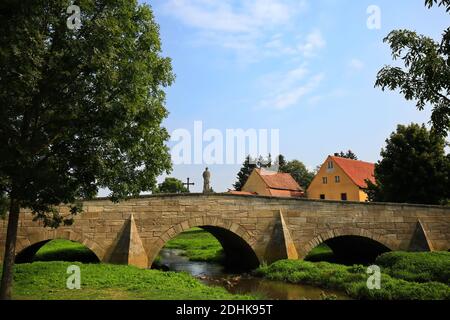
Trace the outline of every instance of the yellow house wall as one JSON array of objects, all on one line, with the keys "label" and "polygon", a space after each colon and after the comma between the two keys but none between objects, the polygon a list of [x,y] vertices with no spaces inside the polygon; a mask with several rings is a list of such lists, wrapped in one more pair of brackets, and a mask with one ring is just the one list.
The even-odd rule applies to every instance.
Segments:
[{"label": "yellow house wall", "polygon": [[[307,197],[311,199],[320,199],[320,194],[325,194],[325,200],[341,200],[341,194],[346,192],[348,201],[367,201],[367,195],[357,186],[353,182],[339,166],[334,161],[334,168],[329,170],[328,167],[328,161],[332,160],[327,159],[311,183],[307,191]],[[340,176],[340,183],[335,183],[335,176]],[[323,184],[323,177],[328,177],[328,184]]]},{"label": "yellow house wall", "polygon": [[359,192],[359,196],[360,200],[358,200],[364,202],[368,201],[368,197],[367,193],[366,193],[362,190],[360,188]]},{"label": "yellow house wall", "polygon": [[252,173],[245,184],[242,189],[242,191],[247,192],[255,192],[259,195],[268,196],[270,196],[270,194],[265,183],[261,177],[255,172],[257,171],[253,171]]}]

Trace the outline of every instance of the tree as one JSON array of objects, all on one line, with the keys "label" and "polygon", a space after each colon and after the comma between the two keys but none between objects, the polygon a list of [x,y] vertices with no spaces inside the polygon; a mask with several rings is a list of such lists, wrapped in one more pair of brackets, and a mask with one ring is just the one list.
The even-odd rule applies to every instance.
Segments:
[{"label": "tree", "polygon": [[344,158],[355,160],[358,160],[358,158],[355,153],[354,153],[350,150],[346,151],[348,152],[344,152],[342,151],[338,153],[335,153],[334,156]]},{"label": "tree", "polygon": [[9,202],[7,196],[3,193],[1,194],[0,195],[0,218],[5,218],[8,210]]},{"label": "tree", "polygon": [[257,168],[271,168],[272,166],[272,158],[270,152],[267,158],[262,157],[264,156],[259,156],[256,161],[256,164]]},{"label": "tree", "polygon": [[293,178],[297,181],[298,184],[306,190],[309,185],[314,177],[314,173],[309,171],[304,164],[300,161],[296,160],[292,160],[287,163],[284,167],[282,172],[291,174]]},{"label": "tree", "polygon": [[267,158],[266,160],[263,156],[259,156],[253,160],[249,154],[246,158],[240,170],[237,175],[237,181],[233,185],[236,191],[241,191],[251,173],[252,173],[254,169],[268,168],[269,170],[272,166],[272,159],[270,153]]},{"label": "tree", "polygon": [[450,197],[450,155],[445,155],[445,141],[443,137],[437,135],[430,131],[423,125],[413,124],[407,126],[399,125],[396,131],[386,141],[386,147],[381,152],[382,160],[375,165],[375,175],[376,185],[367,180],[369,199],[373,201],[430,204],[441,204],[446,203]]},{"label": "tree", "polygon": [[257,166],[256,161],[253,160],[250,155],[248,155],[245,160],[240,170],[237,175],[237,180],[235,184],[233,184],[233,186],[237,191],[241,191],[251,173]]},{"label": "tree", "polygon": [[[164,88],[174,81],[170,59],[162,57],[158,26],[149,5],[138,5],[138,0],[80,0],[82,26],[78,29],[68,28],[66,11],[72,0],[14,0],[1,3],[0,12],[0,179],[0,194],[6,194],[9,201],[8,224],[0,295],[1,299],[10,299],[18,221],[21,208],[29,208],[48,228],[72,223],[74,214],[81,211],[78,200],[95,197],[99,188],[109,188],[111,199],[117,201],[155,188],[157,176],[171,169],[170,156],[165,143],[168,139],[168,132],[160,125],[166,116]],[[66,203],[71,209],[70,215],[61,215],[54,207]]]},{"label": "tree", "polygon": [[284,169],[287,163],[287,162],[284,156],[280,154],[276,159],[275,164],[276,167],[278,167],[278,171],[280,172],[284,172]]},{"label": "tree", "polygon": [[153,192],[156,193],[189,193],[189,190],[184,186],[183,182],[175,178],[167,177],[163,182],[158,185],[158,188]]},{"label": "tree", "polygon": [[[392,51],[392,56],[394,60],[402,59],[404,63],[405,69],[399,67],[387,66],[380,70],[378,74],[375,86],[381,87],[383,91],[387,88],[391,90],[395,90],[399,89],[407,100],[416,100],[416,105],[419,110],[423,110],[428,103],[432,106],[431,122],[433,126],[433,131],[447,137],[450,126],[450,27],[444,31],[442,39],[440,43],[434,41],[432,38],[417,34],[416,32],[407,30],[395,30],[389,33],[383,42],[388,42]],[[426,0],[425,3],[429,8],[436,4],[446,7],[446,11],[450,14],[450,0]]]}]

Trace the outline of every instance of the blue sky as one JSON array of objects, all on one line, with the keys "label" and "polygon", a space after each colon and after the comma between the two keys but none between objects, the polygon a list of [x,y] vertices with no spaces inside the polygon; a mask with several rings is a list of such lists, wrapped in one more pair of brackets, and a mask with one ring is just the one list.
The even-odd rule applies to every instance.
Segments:
[{"label": "blue sky", "polygon": [[[176,81],[167,91],[167,108],[171,112],[164,124],[170,132],[179,128],[193,131],[194,121],[201,120],[205,129],[212,128],[225,132],[226,129],[280,129],[280,151],[289,159],[299,159],[312,169],[323,162],[327,155],[342,150],[352,149],[361,160],[376,162],[386,139],[399,123],[428,122],[430,110],[418,112],[413,102],[406,102],[398,93],[384,92],[374,86],[377,71],[384,65],[392,63],[389,47],[381,41],[392,29],[407,28],[438,39],[449,22],[448,16],[443,9],[425,9],[424,0],[380,0],[376,1],[332,0],[157,0],[145,2],[151,5],[160,28],[164,54],[172,58]],[[215,191],[226,191],[234,183],[240,164],[232,165],[210,165],[212,185]],[[189,176],[196,184],[192,191],[200,191],[202,183],[201,174],[206,165],[175,165],[171,176],[184,180]],[[367,7],[377,5],[381,11],[381,29],[367,28]]]}]

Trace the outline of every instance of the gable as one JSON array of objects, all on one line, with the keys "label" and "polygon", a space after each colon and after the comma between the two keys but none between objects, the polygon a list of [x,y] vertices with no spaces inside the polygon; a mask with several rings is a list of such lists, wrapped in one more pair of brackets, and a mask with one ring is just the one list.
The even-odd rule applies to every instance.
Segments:
[{"label": "gable", "polygon": [[374,175],[375,164],[367,162],[356,160],[347,159],[338,157],[329,157],[325,164],[330,160],[331,160],[342,169],[347,176],[359,187],[363,189],[367,187],[366,179],[370,181],[375,184],[375,180]]}]

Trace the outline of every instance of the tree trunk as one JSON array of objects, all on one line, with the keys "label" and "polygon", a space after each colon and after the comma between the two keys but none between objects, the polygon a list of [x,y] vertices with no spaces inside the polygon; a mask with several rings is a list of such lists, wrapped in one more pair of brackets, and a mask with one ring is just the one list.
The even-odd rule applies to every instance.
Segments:
[{"label": "tree trunk", "polygon": [[18,224],[19,218],[20,209],[20,205],[17,200],[11,199],[10,202],[10,207],[8,219],[7,236],[6,238],[5,251],[3,262],[3,271],[1,280],[0,295],[0,300],[11,300],[11,294],[13,275],[13,270],[15,259],[15,254]]}]

